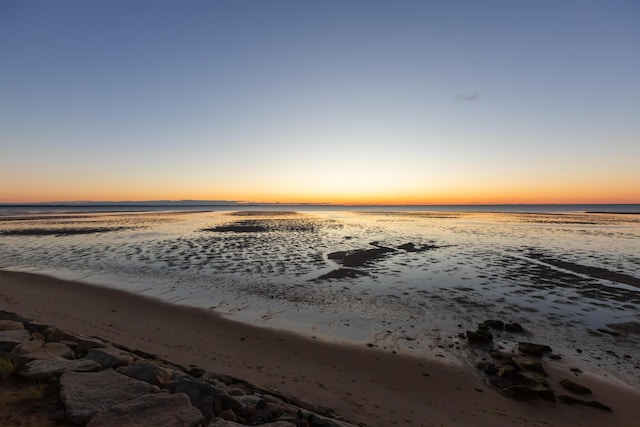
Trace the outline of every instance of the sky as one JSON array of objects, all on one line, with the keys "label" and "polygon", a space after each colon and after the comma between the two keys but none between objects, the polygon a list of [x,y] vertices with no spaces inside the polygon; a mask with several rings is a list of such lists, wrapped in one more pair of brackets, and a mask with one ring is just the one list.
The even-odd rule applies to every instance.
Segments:
[{"label": "sky", "polygon": [[419,204],[522,203],[640,203],[640,1],[510,1],[278,1],[65,1],[3,0],[0,4],[0,202],[167,200],[226,200],[267,202]]}]

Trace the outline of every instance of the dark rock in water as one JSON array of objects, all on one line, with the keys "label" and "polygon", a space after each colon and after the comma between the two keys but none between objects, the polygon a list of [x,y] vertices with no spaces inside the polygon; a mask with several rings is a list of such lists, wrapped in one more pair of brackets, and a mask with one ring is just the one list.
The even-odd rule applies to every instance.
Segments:
[{"label": "dark rock in water", "polygon": [[384,247],[378,247],[370,249],[360,249],[356,250],[335,252],[328,254],[328,258],[336,261],[347,267],[359,267],[364,265],[391,252],[395,252],[395,249]]},{"label": "dark rock in water", "polygon": [[568,379],[564,378],[560,380],[560,385],[567,390],[571,391],[578,394],[592,394],[592,393],[591,389],[585,386],[576,383]]},{"label": "dark rock in water", "polygon": [[436,249],[440,247],[436,245],[428,245],[416,246],[414,243],[410,242],[409,243],[403,244],[399,246],[398,245],[398,249],[404,250],[408,252],[422,252],[427,250]]},{"label": "dark rock in water", "polygon": [[158,393],[154,394],[148,394],[114,405],[95,414],[86,426],[93,427],[135,425],[177,427],[195,427],[206,421],[201,413],[189,403],[188,397],[182,393],[173,394]]},{"label": "dark rock in water", "polygon": [[356,278],[362,276],[366,276],[369,274],[366,272],[361,270],[350,268],[340,268],[320,276],[314,280],[340,279],[347,278]]},{"label": "dark rock in water", "polygon": [[519,351],[525,354],[540,356],[544,353],[553,351],[548,345],[525,342],[520,342],[518,346]]},{"label": "dark rock in water", "polygon": [[69,421],[76,424],[84,424],[96,413],[101,410],[106,409],[114,405],[146,394],[159,392],[159,389],[144,382],[135,380],[109,369],[100,372],[90,373],[66,372],[60,377],[60,397],[65,406]]},{"label": "dark rock in water", "polygon": [[608,406],[601,403],[597,401],[588,401],[584,403],[587,406],[593,407],[599,409],[609,412],[613,412],[611,408]]},{"label": "dark rock in water", "polygon": [[485,320],[483,323],[487,325],[491,328],[497,330],[503,330],[504,328],[504,322],[500,320]]},{"label": "dark rock in water", "polygon": [[267,227],[261,225],[245,224],[241,222],[234,224],[209,228],[201,230],[207,232],[222,232],[245,233],[255,233],[264,232],[268,231]]},{"label": "dark rock in water", "polygon": [[504,325],[504,329],[509,332],[523,332],[524,330],[522,326],[519,323],[515,322],[509,322],[511,323],[507,323]]},{"label": "dark rock in water", "polygon": [[529,371],[542,375],[547,375],[541,363],[537,361],[531,361],[525,360],[520,363],[521,367]]},{"label": "dark rock in water", "polygon": [[631,321],[633,322],[628,322],[612,324],[607,324],[606,326],[620,334],[626,335],[629,334],[633,334],[640,335],[640,322]]},{"label": "dark rock in water", "polygon": [[470,342],[484,343],[488,343],[492,342],[493,338],[492,334],[488,332],[480,330],[479,330],[475,332],[468,330],[466,332],[467,337]]}]

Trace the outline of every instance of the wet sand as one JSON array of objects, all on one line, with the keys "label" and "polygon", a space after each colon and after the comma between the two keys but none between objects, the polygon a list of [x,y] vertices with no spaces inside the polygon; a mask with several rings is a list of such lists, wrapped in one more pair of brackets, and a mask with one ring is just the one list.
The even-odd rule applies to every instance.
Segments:
[{"label": "wet sand", "polygon": [[[0,309],[10,311],[70,330],[99,337],[136,349],[155,354],[163,358],[186,366],[193,365],[215,373],[230,375],[260,386],[272,388],[312,403],[334,409],[338,415],[357,423],[373,426],[405,425],[410,426],[464,425],[485,426],[519,425],[630,426],[637,422],[637,409],[640,404],[640,391],[582,375],[579,381],[595,390],[593,398],[611,406],[613,414],[583,406],[571,406],[543,401],[523,402],[508,399],[485,384],[483,378],[474,370],[416,356],[389,353],[373,348],[326,343],[309,337],[235,322],[208,310],[175,305],[131,293],[38,275],[0,270]],[[566,374],[551,368],[550,382],[557,384],[558,377]]]}]

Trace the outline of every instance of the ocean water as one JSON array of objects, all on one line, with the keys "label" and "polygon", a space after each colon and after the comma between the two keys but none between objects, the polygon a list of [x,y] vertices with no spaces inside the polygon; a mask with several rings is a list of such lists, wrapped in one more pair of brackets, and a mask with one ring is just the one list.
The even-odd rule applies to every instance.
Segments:
[{"label": "ocean water", "polygon": [[472,364],[483,352],[468,345],[462,334],[487,318],[521,322],[527,332],[524,336],[497,332],[494,344],[507,351],[516,347],[519,340],[549,344],[567,366],[577,367],[635,386],[640,386],[640,215],[628,214],[640,210],[639,205],[551,206],[388,207],[331,207],[297,206],[189,207],[167,210],[167,206],[106,208],[102,207],[13,207],[0,209],[0,268],[35,272],[127,290],[178,303],[211,309],[238,320],[264,326],[295,330],[317,338],[377,347],[390,351],[422,354],[464,364]]}]

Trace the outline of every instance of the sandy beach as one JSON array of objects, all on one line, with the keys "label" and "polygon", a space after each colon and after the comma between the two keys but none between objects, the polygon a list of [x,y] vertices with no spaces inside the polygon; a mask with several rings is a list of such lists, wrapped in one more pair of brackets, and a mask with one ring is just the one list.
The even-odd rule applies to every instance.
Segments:
[{"label": "sandy beach", "polygon": [[[10,311],[69,330],[97,337],[157,355],[165,359],[187,366],[193,365],[215,373],[233,376],[251,383],[293,395],[304,401],[333,409],[339,415],[353,422],[373,426],[404,425],[412,426],[465,425],[487,426],[520,425],[632,426],[636,422],[640,395],[639,390],[608,383],[583,373],[578,381],[594,389],[594,398],[612,407],[613,413],[578,405],[571,406],[543,401],[521,402],[506,398],[486,384],[479,373],[464,367],[449,365],[444,361],[387,352],[373,348],[326,343],[313,338],[232,321],[209,310],[181,306],[122,291],[26,273],[0,271],[0,309]],[[570,373],[557,371],[551,365],[549,382],[553,383]]]}]

